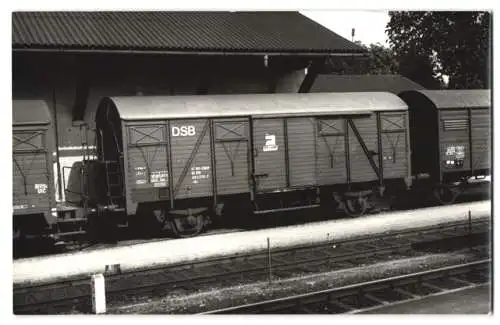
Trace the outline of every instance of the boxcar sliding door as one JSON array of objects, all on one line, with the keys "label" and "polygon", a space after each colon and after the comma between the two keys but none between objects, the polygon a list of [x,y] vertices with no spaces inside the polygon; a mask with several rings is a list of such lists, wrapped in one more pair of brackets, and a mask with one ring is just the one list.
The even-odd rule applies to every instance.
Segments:
[{"label": "boxcar sliding door", "polygon": [[253,147],[254,169],[253,177],[256,183],[256,189],[258,192],[263,191],[267,191],[286,187],[285,147],[284,130],[284,120],[281,118],[273,119],[257,119],[253,120]]},{"label": "boxcar sliding door", "polygon": [[287,152],[288,158],[288,163],[289,185],[292,187],[301,187],[316,185],[316,173],[315,169],[316,165],[315,158],[316,154],[315,145],[315,136],[314,127],[315,119],[307,117],[298,117],[294,118],[288,118],[286,121],[286,132],[288,144],[288,148]]}]

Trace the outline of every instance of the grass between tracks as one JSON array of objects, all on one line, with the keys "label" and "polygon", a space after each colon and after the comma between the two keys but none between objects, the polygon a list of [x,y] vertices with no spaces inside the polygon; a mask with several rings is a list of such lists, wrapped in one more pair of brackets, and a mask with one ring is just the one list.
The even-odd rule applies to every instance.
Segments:
[{"label": "grass between tracks", "polygon": [[172,292],[163,297],[156,299],[152,299],[136,304],[118,307],[113,307],[108,310],[108,314],[190,314],[265,300],[273,299],[331,288],[367,281],[452,265],[459,263],[472,261],[478,259],[477,253],[469,250],[457,251],[459,252],[428,254],[417,256],[409,256],[392,260],[345,269],[312,274],[296,273],[291,277],[283,278],[274,277],[272,283],[264,281],[249,283],[242,281],[226,287],[213,286],[194,292]]}]

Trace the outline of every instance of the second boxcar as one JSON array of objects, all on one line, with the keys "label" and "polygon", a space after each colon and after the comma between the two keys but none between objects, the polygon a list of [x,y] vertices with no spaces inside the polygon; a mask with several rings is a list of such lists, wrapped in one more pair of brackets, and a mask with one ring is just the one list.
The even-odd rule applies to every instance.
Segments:
[{"label": "second boxcar", "polygon": [[434,194],[439,201],[445,204],[454,202],[460,193],[470,187],[480,184],[475,179],[483,179],[490,174],[490,163],[491,159],[490,140],[491,135],[490,90],[486,89],[473,89],[469,90],[424,90],[403,92],[399,96],[409,105],[411,125],[413,173],[418,177],[428,177],[428,184],[434,188]]}]

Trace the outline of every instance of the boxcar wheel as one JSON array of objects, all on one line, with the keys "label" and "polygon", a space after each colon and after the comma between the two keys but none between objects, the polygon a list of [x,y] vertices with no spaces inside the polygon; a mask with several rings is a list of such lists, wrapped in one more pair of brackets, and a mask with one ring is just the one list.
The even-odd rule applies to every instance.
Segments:
[{"label": "boxcar wheel", "polygon": [[350,216],[353,217],[357,217],[363,215],[366,211],[368,206],[367,199],[366,197],[360,197],[358,198],[353,198],[345,199],[343,204],[345,212]]},{"label": "boxcar wheel", "polygon": [[175,217],[170,221],[172,230],[177,237],[184,238],[193,237],[199,234],[203,231],[205,222],[205,217],[202,215],[197,215],[195,216],[179,217]]},{"label": "boxcar wheel", "polygon": [[152,221],[155,225],[155,227],[161,230],[164,226],[166,221],[166,213],[165,209],[159,208],[161,209],[154,209],[151,214],[153,219]]},{"label": "boxcar wheel", "polygon": [[451,188],[446,186],[439,186],[434,189],[434,195],[437,199],[440,204],[445,205],[453,204],[456,200],[460,193],[460,190],[455,188]]},{"label": "boxcar wheel", "polygon": [[166,221],[166,209],[162,208],[154,208],[149,210],[145,218],[146,219],[144,225],[148,234],[154,236],[161,235],[163,231]]}]

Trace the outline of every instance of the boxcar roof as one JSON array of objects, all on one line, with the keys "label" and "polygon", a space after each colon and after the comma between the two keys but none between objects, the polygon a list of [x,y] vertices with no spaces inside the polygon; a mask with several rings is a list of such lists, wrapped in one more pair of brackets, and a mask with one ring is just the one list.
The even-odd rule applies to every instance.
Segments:
[{"label": "boxcar roof", "polygon": [[416,92],[420,93],[428,98],[434,104],[437,109],[469,108],[489,107],[491,102],[490,98],[491,94],[490,89],[469,89],[467,90],[417,90]]},{"label": "boxcar roof", "polygon": [[14,99],[12,106],[12,125],[26,125],[49,124],[52,119],[50,113],[49,108],[46,102],[42,100],[38,100],[34,99],[33,100],[25,99]]},{"label": "boxcar roof", "polygon": [[105,98],[101,101],[100,108],[110,103],[114,106],[123,120],[143,120],[189,118],[214,117],[245,116],[263,117],[282,116],[342,115],[350,115],[369,114],[375,111],[384,111],[407,110],[407,105],[398,97],[392,94],[383,92],[373,92],[369,93],[316,93],[300,94],[296,93],[274,94],[217,95],[177,96],[147,96],[125,97],[111,97]]}]

